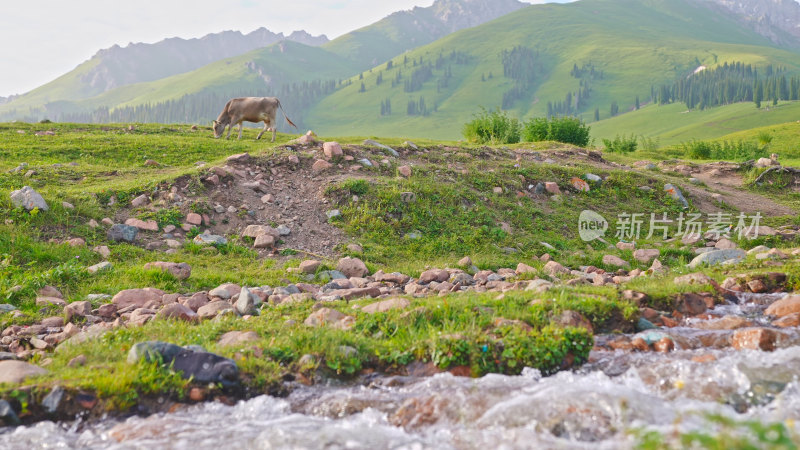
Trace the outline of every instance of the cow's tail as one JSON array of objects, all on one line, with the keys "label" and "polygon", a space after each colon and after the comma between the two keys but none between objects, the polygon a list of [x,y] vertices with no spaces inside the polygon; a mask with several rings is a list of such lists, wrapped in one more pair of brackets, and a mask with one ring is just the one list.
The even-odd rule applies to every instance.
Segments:
[{"label": "cow's tail", "polygon": [[285,119],[290,125],[297,129],[298,127],[289,119],[285,113],[279,100],[278,99],[278,104]]}]

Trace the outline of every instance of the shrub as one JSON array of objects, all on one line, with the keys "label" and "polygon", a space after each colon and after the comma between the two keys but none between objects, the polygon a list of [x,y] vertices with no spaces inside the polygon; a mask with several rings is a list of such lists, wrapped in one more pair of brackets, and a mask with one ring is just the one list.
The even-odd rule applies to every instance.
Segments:
[{"label": "shrub", "polygon": [[571,144],[584,147],[589,144],[589,137],[590,127],[586,126],[580,119],[573,117],[555,117],[550,119],[542,118],[534,118],[525,123],[523,127],[523,140],[526,142],[534,142],[547,140]]},{"label": "shrub", "polygon": [[760,147],[757,143],[740,141],[734,143],[726,141],[720,142],[692,141],[681,144],[681,148],[685,157],[695,159],[742,160],[756,159],[768,156],[767,147]]},{"label": "shrub", "polygon": [[660,148],[660,143],[659,138],[649,138],[644,136],[640,136],[640,148],[646,151],[656,151]]},{"label": "shrub", "polygon": [[607,139],[603,139],[603,143],[607,151],[618,153],[627,153],[634,152],[638,146],[637,139],[633,134],[629,137],[617,135],[613,141]]},{"label": "shrub", "polygon": [[498,109],[494,111],[489,112],[482,108],[482,112],[474,116],[476,118],[464,125],[463,134],[468,141],[480,144],[511,144],[520,142],[520,124],[518,120],[513,118],[509,118],[506,114]]},{"label": "shrub", "polygon": [[691,141],[691,142],[683,144],[684,152],[685,156],[689,158],[696,159],[710,159],[712,154],[713,146],[712,144],[707,142],[701,141]]}]

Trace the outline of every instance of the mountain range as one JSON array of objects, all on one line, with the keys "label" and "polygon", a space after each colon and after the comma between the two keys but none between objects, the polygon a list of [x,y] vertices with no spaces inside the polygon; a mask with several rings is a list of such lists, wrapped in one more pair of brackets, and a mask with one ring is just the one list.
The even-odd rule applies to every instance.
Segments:
[{"label": "mountain range", "polygon": [[800,5],[793,0],[585,0],[564,4],[530,5],[514,0],[436,0],[431,7],[396,12],[377,22],[328,42],[326,36],[313,37],[302,31],[285,36],[260,29],[246,35],[229,31],[189,40],[174,38],[151,44],[134,44],[102,50],[72,71],[43,86],[0,105],[0,119],[92,121],[205,122],[215,117],[227,97],[243,95],[279,95],[295,123],[322,133],[335,134],[457,138],[462,124],[481,108],[500,107],[519,119],[559,112],[577,115],[587,120],[612,118],[614,106],[623,114],[649,102],[656,87],[691,75],[696,69],[737,62],[761,68],[777,67],[789,74],[800,74],[800,21]]}]

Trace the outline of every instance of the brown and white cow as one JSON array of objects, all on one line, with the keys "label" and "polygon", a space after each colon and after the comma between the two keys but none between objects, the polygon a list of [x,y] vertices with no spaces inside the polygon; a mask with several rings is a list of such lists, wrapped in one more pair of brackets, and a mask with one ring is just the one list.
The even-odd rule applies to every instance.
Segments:
[{"label": "brown and white cow", "polygon": [[225,128],[228,127],[226,139],[230,136],[231,129],[238,124],[239,128],[238,140],[242,138],[242,121],[255,122],[264,122],[264,128],[258,135],[256,139],[260,139],[264,132],[268,130],[272,130],[272,143],[276,138],[276,117],[277,109],[280,108],[287,122],[294,127],[297,128],[295,124],[288,118],[283,110],[279,99],[272,97],[246,97],[242,98],[235,98],[228,101],[218,119],[213,122],[214,137],[219,139],[225,131]]}]

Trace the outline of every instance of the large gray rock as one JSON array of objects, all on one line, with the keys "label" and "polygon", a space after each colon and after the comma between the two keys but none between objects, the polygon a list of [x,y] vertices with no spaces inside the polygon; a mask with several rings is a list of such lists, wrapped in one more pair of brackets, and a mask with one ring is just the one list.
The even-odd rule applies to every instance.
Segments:
[{"label": "large gray rock", "polygon": [[32,377],[42,375],[47,373],[47,370],[23,361],[11,360],[0,361],[0,383],[6,383],[17,384],[22,382],[26,379]]},{"label": "large gray rock", "polygon": [[151,362],[160,359],[165,362],[170,361],[179,353],[184,349],[174,344],[158,341],[146,341],[135,344],[130,350],[127,357],[128,364],[135,364],[142,360],[146,362]]},{"label": "large gray rock", "polygon": [[29,211],[37,208],[42,211],[50,210],[48,205],[41,195],[32,188],[28,186],[24,186],[22,189],[11,192],[10,197],[13,204],[17,207],[23,207]]},{"label": "large gray rock", "polygon": [[257,303],[261,303],[260,297],[254,294],[246,287],[242,287],[235,305],[236,312],[241,316],[257,314]]},{"label": "large gray rock", "polygon": [[687,265],[691,268],[696,268],[705,264],[712,266],[728,262],[737,263],[745,259],[746,255],[746,251],[739,249],[726,249],[724,250],[719,250],[707,252],[697,256]]},{"label": "large gray rock", "polygon": [[167,365],[171,364],[172,369],[180,373],[183,378],[192,380],[199,383],[220,383],[226,386],[238,383],[238,367],[234,361],[212,353],[184,348],[173,344],[159,341],[148,341],[135,344],[128,353],[128,363],[134,364],[142,360],[147,361],[159,361],[163,364]]},{"label": "large gray rock", "polygon": [[134,242],[139,231],[137,227],[132,226],[123,224],[115,224],[107,231],[107,237],[111,240],[117,242]]}]

